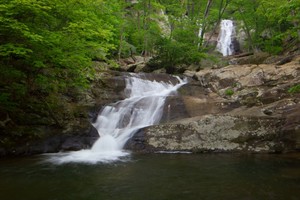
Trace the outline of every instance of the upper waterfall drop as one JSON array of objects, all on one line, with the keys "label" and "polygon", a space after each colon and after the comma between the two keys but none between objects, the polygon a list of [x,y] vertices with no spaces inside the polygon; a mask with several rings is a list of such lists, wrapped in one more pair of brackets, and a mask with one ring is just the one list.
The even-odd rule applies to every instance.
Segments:
[{"label": "upper waterfall drop", "polygon": [[235,26],[233,21],[231,20],[222,20],[220,26],[220,31],[218,39],[217,48],[218,51],[222,53],[223,56],[226,56],[231,55],[235,53],[234,44],[233,45],[234,39],[234,38],[236,35]]},{"label": "upper waterfall drop", "polygon": [[117,102],[106,106],[102,109],[93,125],[97,130],[100,136],[91,149],[74,152],[57,154],[51,157],[51,161],[58,164],[70,162],[83,162],[87,163],[110,162],[117,160],[121,157],[128,155],[128,153],[122,150],[123,147],[129,138],[141,128],[159,123],[162,116],[166,98],[174,93],[179,88],[188,82],[177,77],[172,77],[172,81],[166,82],[146,79],[140,75],[132,74],[126,78],[126,84],[125,93],[127,97],[123,100]]}]

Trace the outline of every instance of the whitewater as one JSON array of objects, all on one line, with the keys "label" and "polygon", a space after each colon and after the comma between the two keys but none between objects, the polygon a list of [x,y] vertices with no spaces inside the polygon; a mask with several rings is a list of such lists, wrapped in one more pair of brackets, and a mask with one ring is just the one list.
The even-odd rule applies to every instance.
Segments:
[{"label": "whitewater", "polygon": [[122,149],[127,141],[140,129],[151,125],[158,124],[163,114],[166,98],[171,95],[176,95],[177,88],[178,89],[188,81],[176,77],[176,84],[173,80],[168,82],[145,79],[145,76],[138,74],[130,74],[130,76],[126,77],[125,99],[109,105],[105,106],[99,114],[96,121],[92,124],[97,130],[99,134],[99,139],[94,144],[91,149],[87,149],[79,151],[67,152],[62,152],[49,155],[48,160],[49,161],[56,164],[60,164],[74,162],[95,164],[96,163],[110,163],[110,162],[126,160],[131,153]]}]

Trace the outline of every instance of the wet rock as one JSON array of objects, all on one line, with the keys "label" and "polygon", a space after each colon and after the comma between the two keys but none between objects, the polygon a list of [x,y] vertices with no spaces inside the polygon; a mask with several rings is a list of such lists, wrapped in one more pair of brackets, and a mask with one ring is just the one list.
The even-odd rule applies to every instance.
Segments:
[{"label": "wet rock", "polygon": [[165,107],[164,105],[163,115],[160,121],[160,123],[170,122],[175,120],[190,117],[185,105],[186,105],[184,101],[181,96],[173,95],[175,96],[170,96],[166,98]]},{"label": "wet rock", "polygon": [[285,104],[284,107],[281,107],[282,109],[283,116],[286,118],[285,123],[283,127],[283,131],[288,138],[292,140],[296,150],[300,150],[300,105],[298,101],[298,103],[294,103],[290,102],[289,104]]},{"label": "wet rock", "polygon": [[31,155],[45,153],[53,153],[61,151],[73,151],[90,148],[93,144],[99,137],[97,131],[92,127],[84,129],[79,129],[75,132],[73,134],[69,133],[60,133],[61,130],[57,128],[52,130],[46,127],[43,127],[48,130],[39,130],[44,132],[44,136],[38,138],[34,138],[30,139],[23,137],[24,142],[16,141],[17,143],[9,145],[9,148],[0,149],[0,156],[10,156]]},{"label": "wet rock", "polygon": [[64,140],[59,148],[60,150],[67,151],[77,151],[83,149],[87,149],[91,148],[92,144],[99,138],[97,137],[87,137],[71,136],[73,137],[69,137]]},{"label": "wet rock", "polygon": [[[127,141],[124,147],[124,149],[128,149],[136,152],[143,151],[145,152],[146,150],[146,148],[150,148],[145,146],[147,146],[147,145],[144,134],[144,132],[143,130],[139,130],[138,132],[134,134],[134,136]],[[151,152],[149,149],[146,151]]]}]

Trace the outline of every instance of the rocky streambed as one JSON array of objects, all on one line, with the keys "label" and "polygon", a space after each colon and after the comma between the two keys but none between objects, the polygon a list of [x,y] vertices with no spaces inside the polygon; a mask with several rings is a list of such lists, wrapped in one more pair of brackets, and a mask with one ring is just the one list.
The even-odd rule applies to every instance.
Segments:
[{"label": "rocky streambed", "polygon": [[[200,71],[185,71],[184,75],[189,77],[189,83],[180,88],[177,96],[170,96],[167,100],[161,124],[144,128],[135,134],[127,143],[124,148],[138,152],[175,151],[208,152],[243,152],[266,153],[300,151],[300,92],[293,92],[293,88],[300,87],[300,56],[294,56],[283,62],[277,62],[266,64],[242,64],[235,60],[235,64],[216,69],[204,69]],[[60,96],[61,105],[51,110],[35,113],[24,113],[23,121],[15,120],[13,116],[2,116],[0,131],[0,155],[28,155],[42,153],[84,149],[89,148],[99,136],[91,124],[103,105],[119,100],[124,98],[125,83],[123,74],[119,72],[108,72],[100,72],[93,82],[90,90],[82,92],[77,96],[71,93]],[[157,74],[155,79],[163,80],[167,79],[167,74]]]}]

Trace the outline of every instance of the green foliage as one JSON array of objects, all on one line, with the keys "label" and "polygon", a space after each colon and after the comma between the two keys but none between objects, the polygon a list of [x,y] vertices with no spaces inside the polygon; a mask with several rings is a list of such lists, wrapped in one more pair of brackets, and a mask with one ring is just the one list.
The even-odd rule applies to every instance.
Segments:
[{"label": "green foliage", "polygon": [[10,111],[14,111],[14,109],[19,105],[15,102],[10,101],[11,94],[9,93],[0,93],[0,101],[4,109],[3,110],[7,112]]},{"label": "green foliage", "polygon": [[160,14],[163,8],[161,4],[155,1],[142,0],[137,3],[132,5],[130,5],[132,9],[126,11],[124,15],[125,20],[122,26],[123,37],[121,43],[122,49],[122,54],[126,56],[126,50],[128,53],[128,48],[136,53],[141,54],[147,56],[155,53],[156,49],[155,45],[157,41],[161,38],[162,32],[161,28],[158,23],[163,20]]},{"label": "green foliage", "polygon": [[298,84],[288,89],[288,92],[291,94],[300,93],[300,84]]},{"label": "green foliage", "polygon": [[300,40],[299,23],[300,0],[293,0],[289,1],[285,0],[275,0],[277,1],[262,0],[250,1],[240,0],[230,2],[228,15],[233,16],[235,20],[239,20],[243,22],[242,27],[247,35],[248,41],[248,45],[250,50],[254,50],[258,49],[274,54],[280,53],[283,49],[283,45],[284,41],[293,39]]},{"label": "green foliage", "polygon": [[227,96],[231,96],[235,93],[234,92],[233,90],[229,88],[230,89],[226,89],[225,91],[225,95]]},{"label": "green foliage", "polygon": [[[157,68],[162,67],[166,68],[168,73],[173,73],[175,67],[182,64],[186,64],[199,63],[201,59],[205,57],[206,55],[202,49],[198,47],[200,42],[198,35],[199,27],[196,20],[185,16],[183,11],[185,11],[186,7],[178,7],[178,2],[174,1],[170,1],[170,4],[165,4],[165,8],[168,14],[168,23],[170,30],[169,34],[155,34],[153,33],[158,32],[159,28],[154,29],[152,36],[154,36],[152,40],[153,46],[152,45],[153,50],[152,51],[156,53],[150,64],[152,67]],[[177,8],[172,6],[177,4]]]},{"label": "green foliage", "polygon": [[7,111],[26,105],[26,100],[34,96],[41,97],[46,97],[52,94],[65,92],[67,88],[83,88],[88,87],[88,78],[92,78],[94,72],[91,66],[92,60],[106,60],[116,48],[118,30],[114,27],[118,26],[120,19],[115,16],[120,8],[117,0],[107,2],[100,0],[84,0],[86,1],[68,0],[63,1],[55,0],[3,0],[0,5],[0,68],[1,72],[0,81],[1,92],[0,101],[0,111]]},{"label": "green foliage", "polygon": [[155,56],[155,60],[157,60],[161,66],[163,66],[167,68],[174,67],[177,65],[184,64],[189,64],[196,63],[200,62],[201,59],[205,57],[205,54],[197,50],[197,46],[196,45],[192,46],[191,47],[189,43],[186,43],[170,39],[165,38],[161,38],[157,45],[159,46],[158,53],[156,57]]}]

